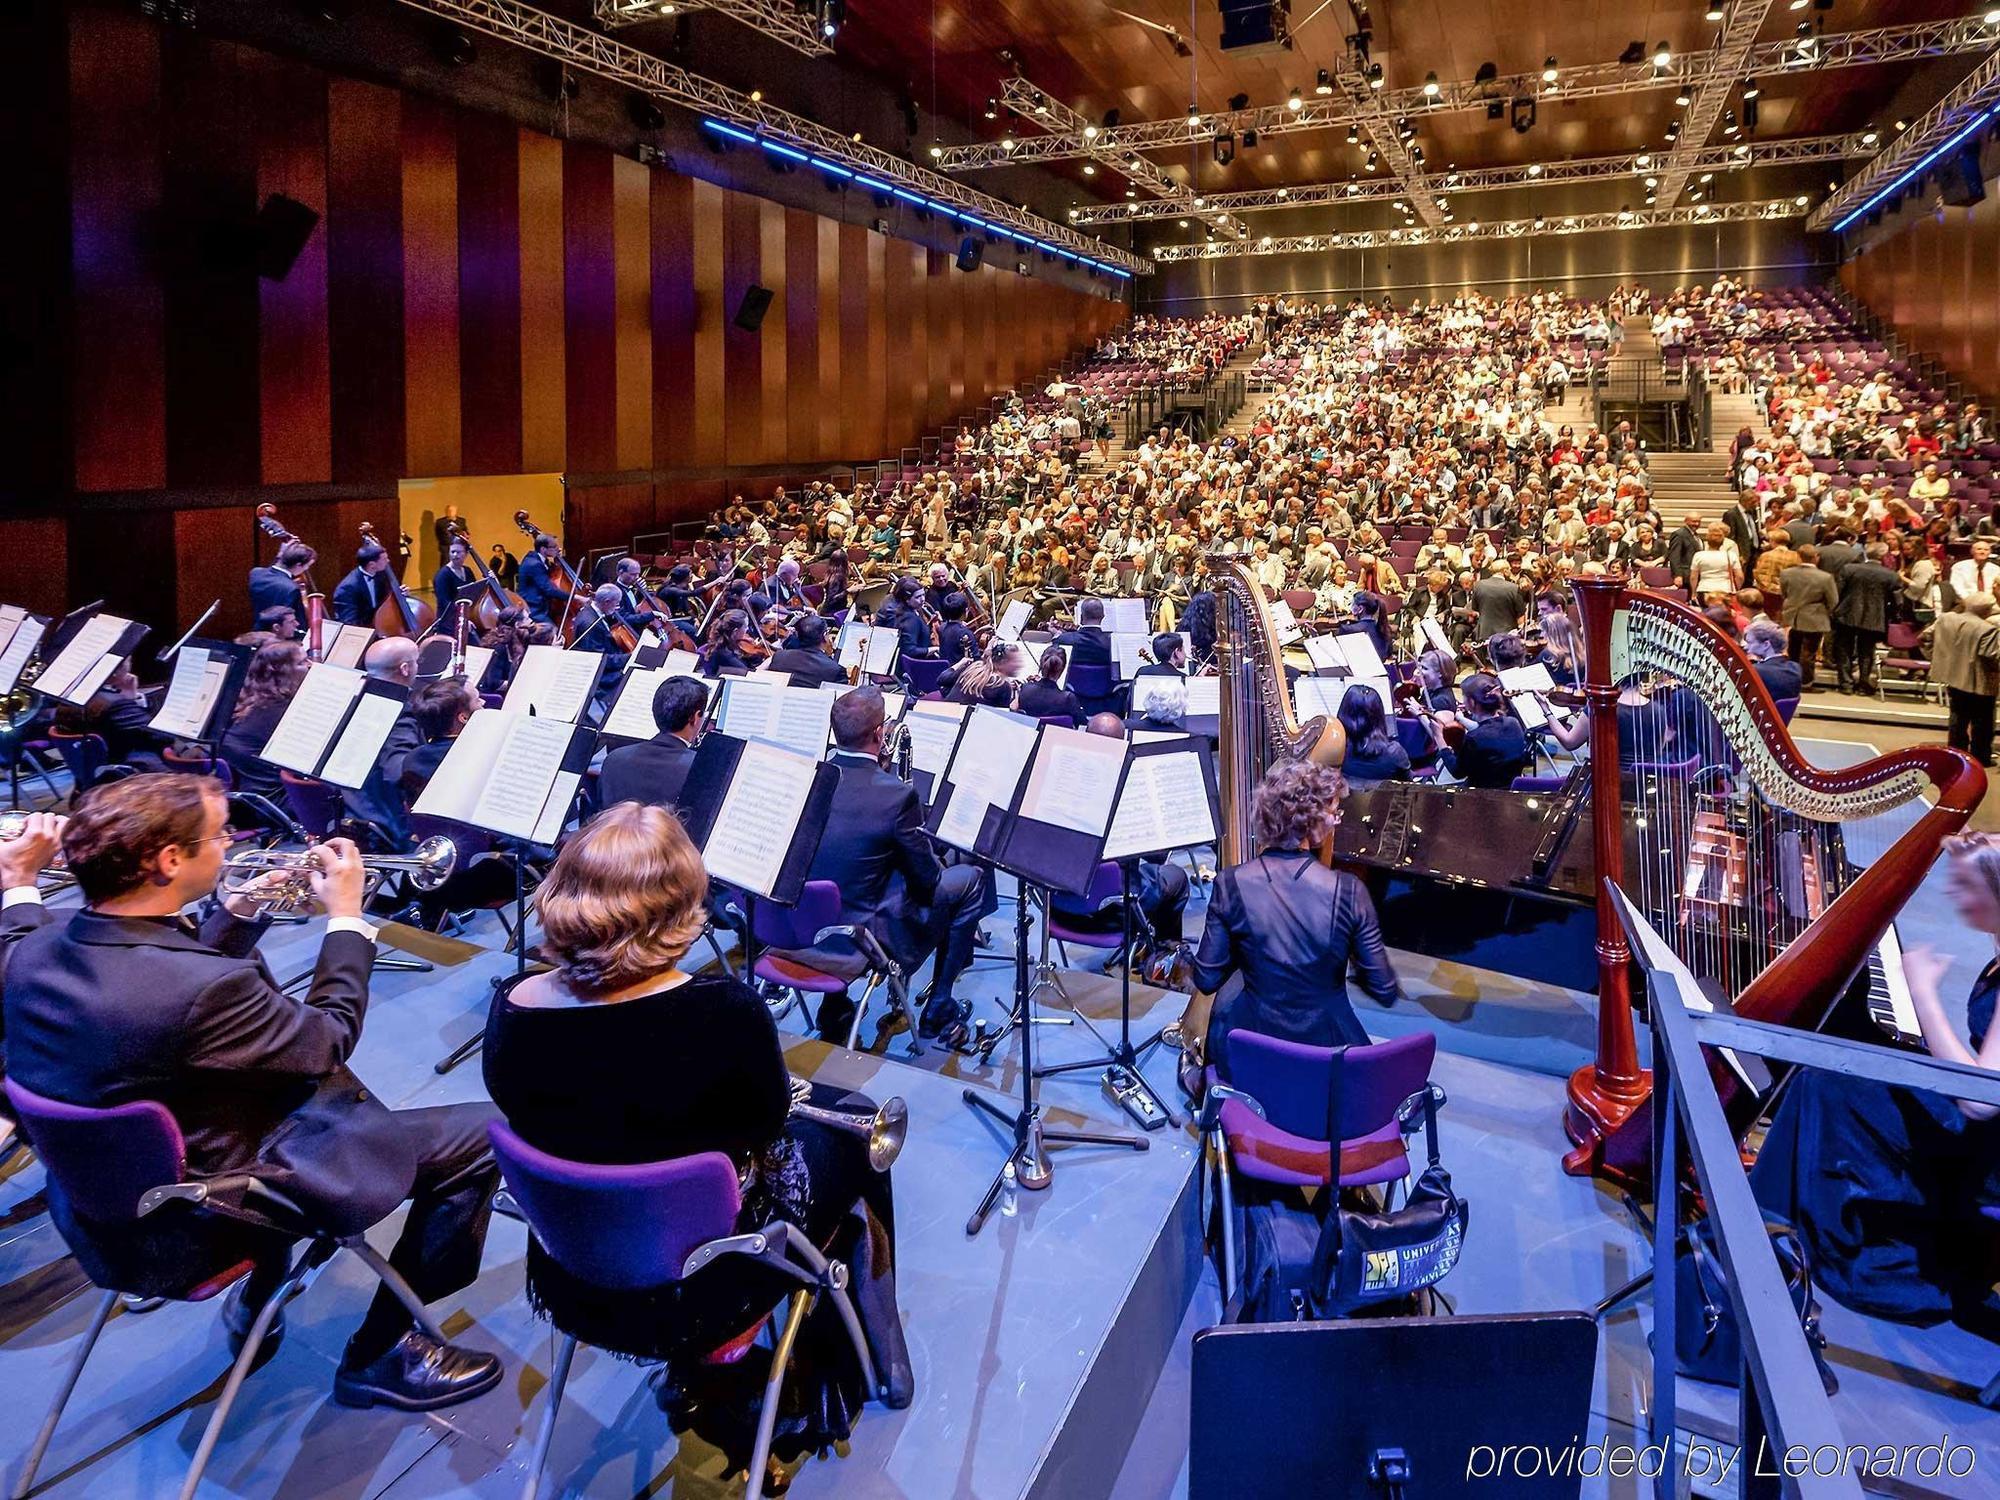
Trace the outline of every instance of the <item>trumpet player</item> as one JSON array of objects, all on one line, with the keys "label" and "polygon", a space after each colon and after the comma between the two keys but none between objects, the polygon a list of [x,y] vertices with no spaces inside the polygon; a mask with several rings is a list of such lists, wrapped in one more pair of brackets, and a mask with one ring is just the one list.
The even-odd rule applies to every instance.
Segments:
[{"label": "trumpet player", "polygon": [[[476,1275],[497,1177],[484,1134],[493,1112],[482,1104],[391,1112],[346,1068],[365,1019],[376,932],[362,917],[365,865],[352,842],[337,838],[319,847],[311,891],[330,919],[310,989],[301,1002],[280,991],[254,950],[268,923],[258,900],[297,876],[276,871],[221,902],[197,930],[180,913],[216,891],[231,834],[221,785],[193,775],[151,774],[100,785],[61,829],[62,852],[87,904],[64,921],[46,917],[14,947],[5,978],[4,1011],[9,1071],[18,1084],[55,1100],[94,1108],[154,1100],[172,1112],[185,1138],[188,1173],[197,1178],[244,1172],[300,1204],[314,1221],[338,1236],[359,1235],[408,1199],[411,1211],[389,1260],[426,1302],[468,1286]],[[467,1399],[496,1386],[503,1372],[496,1356],[430,1340],[384,1287],[351,1338],[334,1377],[334,1399],[344,1404],[428,1411]],[[225,1303],[224,1322],[238,1342],[288,1267],[267,1250]],[[0,858],[25,866],[46,855],[49,828],[31,826]],[[89,1225],[70,1223],[59,1201],[53,1210],[68,1241],[94,1240]],[[107,1257],[133,1251],[109,1243]]]},{"label": "trumpet player", "polygon": [[[36,812],[22,816],[18,830],[0,840],[0,904],[0,993],[4,993],[5,967],[17,943],[49,920],[39,887],[39,878],[59,854],[62,828],[66,820],[59,815]],[[0,1012],[0,1077],[4,1077],[5,1047],[4,1015]],[[0,1122],[12,1117],[5,1095],[0,1092]]]}]

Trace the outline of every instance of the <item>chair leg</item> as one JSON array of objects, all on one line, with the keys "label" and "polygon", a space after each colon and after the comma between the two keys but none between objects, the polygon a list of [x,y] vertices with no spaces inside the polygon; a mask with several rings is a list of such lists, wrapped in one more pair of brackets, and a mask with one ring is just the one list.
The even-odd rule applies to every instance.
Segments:
[{"label": "chair leg", "polygon": [[424,1332],[439,1343],[449,1342],[444,1332],[407,1282],[381,1254],[360,1237],[356,1236],[341,1243],[360,1259],[378,1279],[406,1308]]},{"label": "chair leg", "polygon": [[773,1438],[779,1394],[793,1348],[812,1298],[812,1291],[802,1288],[791,1295],[784,1325],[775,1342],[770,1374],[764,1389],[755,1441],[749,1467],[746,1500],[763,1500],[763,1486]]},{"label": "chair leg", "polygon": [[26,1457],[23,1468],[11,1493],[12,1500],[21,1500],[30,1493],[41,1462],[51,1442],[61,1415],[77,1384],[85,1364],[119,1299],[116,1291],[104,1293],[76,1354],[59,1387],[53,1403]]},{"label": "chair leg", "polygon": [[871,974],[869,983],[865,989],[851,1019],[849,1032],[845,1044],[848,1050],[856,1050],[858,1045],[858,1036],[861,1025],[866,1016],[869,1005],[881,983],[880,976],[876,974]]},{"label": "chair leg", "polygon": [[1226,1143],[1218,1132],[1215,1138],[1215,1160],[1218,1177],[1218,1195],[1221,1217],[1219,1228],[1223,1253],[1223,1273],[1222,1302],[1226,1310],[1234,1293],[1237,1272],[1235,1248],[1233,1238],[1233,1189],[1228,1160]]},{"label": "chair leg", "polygon": [[278,1313],[313,1267],[312,1258],[308,1256],[286,1281],[279,1286],[258,1311],[202,1435],[180,1493],[179,1500],[194,1500],[204,1471],[220,1436],[221,1431]]},{"label": "chair leg", "polygon": [[565,1335],[559,1348],[548,1392],[548,1399],[529,1461],[528,1475],[522,1494],[522,1500],[536,1500],[556,1424],[560,1406],[578,1342],[574,1336]]},{"label": "chair leg", "polygon": [[917,1013],[910,997],[907,984],[898,972],[888,975],[888,991],[892,1008],[902,1015],[907,1027],[906,1056],[917,1057],[924,1055],[927,1050],[919,1034]]}]

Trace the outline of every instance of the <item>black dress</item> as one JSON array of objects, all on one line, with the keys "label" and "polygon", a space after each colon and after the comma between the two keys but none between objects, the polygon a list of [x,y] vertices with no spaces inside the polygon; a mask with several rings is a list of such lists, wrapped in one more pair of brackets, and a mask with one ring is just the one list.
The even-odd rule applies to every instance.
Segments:
[{"label": "black dress", "polygon": [[258,705],[236,719],[222,737],[219,746],[220,758],[230,766],[235,791],[259,794],[282,801],[283,791],[280,768],[261,758],[261,752],[284,716],[289,700],[275,700]]},{"label": "black dress", "polygon": [[[1992,1303],[1991,1223],[1982,1220],[1981,1208],[2000,1203],[2000,1119],[1970,1120],[1945,1096],[1803,1067],[1792,1077],[1751,1174],[1753,1189],[1764,1208],[1794,1224],[1810,1252],[1815,1279],[1841,1303],[1859,1312],[1925,1326]],[[1972,1046],[1977,1051],[1994,1021],[1996,993],[2000,993],[2000,959],[1983,969],[1967,1004]]]},{"label": "black dress", "polygon": [[[513,1004],[511,982],[494,996],[482,1059],[487,1090],[513,1130],[532,1146],[564,1159],[606,1165],[646,1163],[716,1150],[730,1157],[746,1184],[737,1228],[749,1232],[782,1217],[852,1269],[852,1295],[878,1366],[906,1358],[894,1301],[893,1214],[888,1176],[869,1169],[862,1136],[790,1118],[789,1078],[775,1026],[762,1000],[733,977],[694,976],[676,988],[615,1003],[539,1007]],[[754,1324],[787,1290],[781,1279],[747,1262],[725,1259],[690,1281],[642,1292],[610,1291],[571,1278],[530,1240],[527,1275],[530,1302],[560,1327],[599,1349],[667,1366],[668,1414],[678,1431],[692,1426],[741,1466],[751,1452],[760,1384],[768,1370],[762,1350],[735,1364],[709,1365],[701,1357]],[[780,1458],[845,1440],[866,1394],[833,1303],[821,1298],[801,1331],[777,1429]],[[873,1110],[870,1102],[815,1085],[813,1104]]]}]

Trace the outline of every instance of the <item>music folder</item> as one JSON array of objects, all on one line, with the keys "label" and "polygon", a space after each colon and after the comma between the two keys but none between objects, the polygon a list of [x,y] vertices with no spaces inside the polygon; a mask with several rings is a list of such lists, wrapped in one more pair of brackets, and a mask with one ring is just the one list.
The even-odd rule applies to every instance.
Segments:
[{"label": "music folder", "polygon": [[148,626],[98,610],[71,617],[56,628],[54,655],[47,658],[47,666],[33,684],[34,691],[79,707],[84,705],[123,662],[129,658],[150,630]]},{"label": "music folder", "polygon": [[604,739],[624,743],[654,739],[662,732],[653,714],[653,700],[660,686],[670,678],[685,677],[701,683],[708,694],[708,707],[703,713],[712,712],[721,682],[674,670],[664,664],[630,671],[623,680],[617,696],[599,731]]},{"label": "music folder", "polygon": [[910,744],[912,780],[921,801],[928,807],[945,772],[969,710],[969,705],[953,702],[916,699],[910,701],[901,722]]},{"label": "music folder", "polygon": [[839,776],[835,768],[803,753],[763,740],[745,740],[712,729],[698,744],[681,798],[687,832],[701,852],[705,870],[718,882],[785,905],[797,904],[826,826]]},{"label": "music folder", "polygon": [[0,605],[0,693],[11,693],[18,684],[20,676],[44,637],[50,622],[48,617],[34,614],[17,605]]},{"label": "music folder", "polygon": [[1164,855],[1173,850],[1214,844],[1219,836],[1218,791],[1212,755],[1207,740],[1188,736],[1141,740],[1136,737],[1128,752],[1128,763],[1104,843],[1102,858],[1112,860]]},{"label": "music folder", "polygon": [[218,738],[231,719],[253,650],[248,646],[191,636],[183,641],[174,656],[172,676],[160,705],[147,728],[174,739],[203,742]]},{"label": "music folder", "polygon": [[859,665],[867,676],[884,676],[893,674],[901,638],[894,627],[852,622],[843,625],[838,638],[837,658],[840,665],[850,670]]},{"label": "music folder", "polygon": [[371,678],[355,669],[313,663],[259,757],[288,770],[348,789],[360,789],[378,760],[383,745],[402,712],[409,692],[407,685]]},{"label": "music folder", "polygon": [[1106,835],[1119,799],[1131,749],[1125,741],[1070,728],[1041,724],[1014,805],[1002,808],[1001,828],[994,845],[993,863],[1034,884],[1083,895],[1104,852]]},{"label": "music folder", "polygon": [[1146,601],[1142,598],[1115,597],[1104,600],[1105,614],[1103,625],[1107,632],[1114,634],[1145,634],[1148,628]]},{"label": "music folder", "polygon": [[604,654],[545,645],[528,647],[504,698],[502,709],[519,715],[532,711],[535,717],[579,723],[598,686]]},{"label": "music folder", "polygon": [[942,776],[936,778],[926,820],[927,829],[941,842],[983,858],[992,858],[1007,809],[1011,806],[1034,748],[1038,720],[1006,710],[978,705],[965,714]]},{"label": "music folder", "polygon": [[415,814],[443,818],[536,844],[552,845],[560,835],[596,746],[594,731],[555,718],[483,708],[472,715],[412,809]]},{"label": "music folder", "polygon": [[375,630],[369,625],[343,623],[327,620],[322,625],[322,660],[328,664],[351,668],[360,668],[367,649],[375,638]]}]

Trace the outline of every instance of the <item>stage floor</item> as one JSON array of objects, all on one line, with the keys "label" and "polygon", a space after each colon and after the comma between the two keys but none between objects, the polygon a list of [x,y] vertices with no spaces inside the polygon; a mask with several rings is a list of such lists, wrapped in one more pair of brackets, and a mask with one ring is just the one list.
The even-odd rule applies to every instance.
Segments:
[{"label": "stage floor", "polygon": [[[1191,1144],[1182,1131],[1154,1132],[1149,1150],[1065,1150],[1047,1194],[1023,1194],[971,1241],[963,1223],[1003,1156],[999,1132],[959,1101],[966,1086],[1007,1094],[1018,1086],[1014,1041],[986,1068],[935,1050],[912,1062],[897,1037],[884,1055],[840,1053],[800,1037],[788,1044],[793,1068],[910,1102],[910,1144],[896,1170],[903,1301],[919,1392],[909,1411],[865,1410],[847,1452],[802,1466],[796,1496],[1176,1500],[1185,1494],[1190,1339],[1219,1306],[1213,1272],[1195,1258]],[[1439,1034],[1445,1160],[1473,1209],[1465,1254],[1445,1290],[1464,1313],[1585,1307],[1647,1263],[1647,1247],[1611,1194],[1560,1172],[1562,1079],[1591,1053],[1593,999],[1399,953],[1410,1004],[1388,1012],[1360,1002],[1365,1024],[1383,1038],[1423,1026]],[[226,1431],[202,1493],[254,1500],[515,1496],[522,1482],[523,1434],[538,1419],[554,1341],[520,1293],[525,1230],[496,1219],[481,1279],[447,1311],[453,1334],[503,1354],[508,1378],[483,1400],[429,1417],[346,1410],[328,1399],[333,1362],[371,1287],[341,1260],[291,1310],[291,1333],[275,1360],[253,1378]],[[53,1444],[37,1494],[121,1500],[174,1493],[220,1385],[228,1354],[213,1310],[175,1306],[113,1319]],[[1991,1418],[1971,1398],[2000,1365],[2000,1349],[1950,1328],[1911,1331],[1828,1306],[1826,1322],[1843,1388],[1834,1407],[1853,1442],[1921,1443],[1948,1433],[1981,1449],[1973,1487],[1899,1493],[1975,1494],[2000,1458]],[[10,1480],[92,1303],[40,1206],[40,1169],[27,1162],[0,1181],[0,1475]],[[656,1411],[638,1366],[580,1352],[551,1457],[546,1495],[713,1497],[727,1494],[714,1452],[679,1450]],[[511,961],[488,951],[428,975],[381,975],[355,1067],[375,1091],[399,1106],[483,1098],[477,1061],[439,1079],[430,1064],[481,1024],[489,979]],[[1628,1437],[1647,1400],[1645,1300],[1607,1322],[1593,1406],[1600,1432]],[[1936,873],[1901,921],[1905,942],[1930,940],[1956,954],[1954,988],[1985,960],[1942,907]],[[1129,1131],[1130,1125],[1086,1072],[1042,1083],[1051,1118]],[[1724,1439],[1734,1429],[1734,1392],[1683,1383],[1685,1425]],[[1011,966],[981,962],[965,986],[991,1020],[1002,1015]],[[1116,984],[1074,972],[1066,978],[1079,1006],[1102,1025],[1116,1017]],[[267,944],[280,975],[305,967],[318,926],[280,931]],[[1045,1062],[1092,1056],[1096,1041],[1077,1027],[1038,1027]],[[1181,998],[1140,987],[1135,996],[1143,1035],[1179,1014]],[[1170,1092],[1170,1059],[1155,1052],[1147,1076]],[[469,936],[495,950],[502,938],[488,917]],[[1585,1493],[1637,1495],[1637,1482],[1605,1482]]]}]

